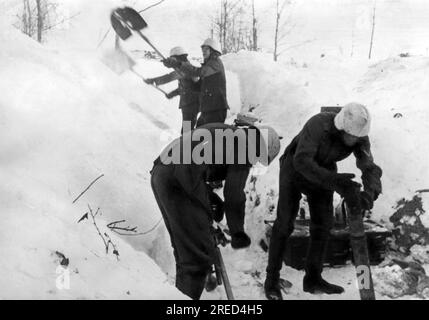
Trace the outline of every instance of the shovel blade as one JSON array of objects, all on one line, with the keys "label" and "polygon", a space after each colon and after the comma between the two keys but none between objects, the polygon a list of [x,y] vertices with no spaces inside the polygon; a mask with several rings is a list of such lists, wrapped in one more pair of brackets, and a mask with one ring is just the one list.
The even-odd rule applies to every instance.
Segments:
[{"label": "shovel blade", "polygon": [[133,69],[136,64],[134,60],[130,57],[123,51],[119,49],[111,49],[113,50],[106,51],[103,55],[101,61],[114,72],[119,75],[123,74],[125,72]]},{"label": "shovel blade", "polygon": [[111,24],[114,30],[119,37],[124,41],[128,39],[132,34],[128,27],[121,21],[119,19],[114,11],[111,15]]},{"label": "shovel blade", "polygon": [[124,23],[128,28],[135,31],[139,31],[147,27],[148,26],[146,22],[139,13],[135,10],[129,7],[123,7],[125,8],[120,8],[116,9],[113,13],[117,19]]}]

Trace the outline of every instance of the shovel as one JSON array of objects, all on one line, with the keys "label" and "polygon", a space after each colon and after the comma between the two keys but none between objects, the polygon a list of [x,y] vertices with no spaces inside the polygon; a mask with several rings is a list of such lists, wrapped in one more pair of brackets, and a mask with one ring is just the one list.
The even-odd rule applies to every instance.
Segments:
[{"label": "shovel", "polygon": [[344,201],[344,207],[350,229],[350,242],[353,254],[359,288],[359,291],[361,300],[375,300],[374,284],[373,282],[370,264],[368,248],[363,219],[363,212],[356,208],[350,208]]},{"label": "shovel", "polygon": [[148,25],[138,12],[128,6],[123,8],[118,8],[113,11],[111,15],[111,23],[113,28],[120,38],[125,41],[129,38],[132,34],[131,30],[136,32],[144,41],[148,43],[159,56],[164,60],[166,59],[165,57],[151,42],[141,31],[141,30],[145,29]]},{"label": "shovel", "polygon": [[[146,22],[138,12],[133,9],[128,7],[114,9],[111,15],[111,24],[113,28],[119,37],[124,41],[132,36],[132,31],[136,32],[161,58],[163,60],[167,59],[152,43],[142,32],[142,30],[148,27]],[[175,68],[174,70],[180,75],[184,76],[182,72]]]},{"label": "shovel", "polygon": [[[146,81],[146,78],[139,74],[134,68],[136,66],[136,62],[125,52],[119,48],[117,48],[106,52],[102,57],[102,62],[114,72],[119,75],[122,75],[124,72],[129,71],[133,72],[133,73],[144,81]],[[161,92],[165,95],[168,95],[165,91],[155,85],[149,84],[157,90]]]},{"label": "shovel", "polygon": [[216,229],[212,226],[211,231],[214,239],[215,247],[215,260],[214,264],[216,277],[218,286],[224,284],[224,286],[228,300],[235,300],[234,297],[229,279],[221,252],[219,246],[225,246],[228,242],[226,238],[224,233],[218,225]]}]

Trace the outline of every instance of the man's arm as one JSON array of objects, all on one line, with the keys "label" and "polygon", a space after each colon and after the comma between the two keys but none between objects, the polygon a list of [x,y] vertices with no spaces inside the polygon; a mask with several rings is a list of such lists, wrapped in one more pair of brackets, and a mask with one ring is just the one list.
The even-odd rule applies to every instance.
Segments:
[{"label": "man's arm", "polygon": [[170,99],[171,99],[179,95],[180,95],[180,93],[179,88],[176,89],[167,94],[166,95],[167,98]]},{"label": "man's arm", "polygon": [[370,142],[368,137],[364,137],[358,144],[354,151],[354,154],[356,158],[356,163],[357,167],[361,170],[362,174],[362,182],[364,187],[364,191],[368,193],[375,201],[382,192],[382,186],[381,181],[382,173],[382,169],[374,163],[373,157],[371,153],[371,147]]},{"label": "man's arm", "polygon": [[154,84],[158,86],[166,84],[171,82],[177,80],[181,79],[181,76],[175,71],[174,71],[170,73],[162,76],[150,79],[147,80],[152,80]]},{"label": "man's arm", "polygon": [[245,207],[246,201],[245,187],[250,170],[248,166],[243,165],[237,166],[229,166],[225,183],[224,191],[225,205],[225,213],[229,229],[232,235],[238,232],[244,232]]},{"label": "man's arm", "polygon": [[319,185],[328,190],[334,190],[334,183],[335,173],[332,172],[320,166],[315,160],[319,146],[324,135],[324,127],[322,122],[316,116],[308,121],[300,135],[293,162],[295,169],[311,182]]},{"label": "man's arm", "polygon": [[182,63],[180,67],[179,66],[179,70],[189,77],[196,78],[202,78],[221,72],[221,70],[219,62],[212,60],[211,60],[201,67],[196,67],[192,65],[192,64],[188,62]]}]

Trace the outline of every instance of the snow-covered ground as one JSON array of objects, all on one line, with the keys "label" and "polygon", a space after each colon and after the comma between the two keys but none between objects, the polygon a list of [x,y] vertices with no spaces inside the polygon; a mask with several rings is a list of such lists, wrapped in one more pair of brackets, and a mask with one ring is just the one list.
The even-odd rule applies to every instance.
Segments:
[{"label": "snow-covered ground", "polygon": [[[104,65],[99,57],[114,44],[111,33],[98,49],[97,44],[109,25],[105,20],[113,6],[127,1],[65,1],[72,10],[83,10],[67,29],[57,31],[46,44],[40,45],[12,28],[9,23],[18,2],[1,3],[0,62],[0,216],[0,251],[2,258],[0,265],[0,298],[147,299],[185,298],[172,285],[174,262],[167,234],[150,188],[149,173],[153,161],[164,146],[180,132],[180,115],[177,98],[169,101],[130,72],[119,77]],[[351,101],[360,101],[367,104],[373,115],[372,145],[375,160],[383,169],[384,192],[374,208],[374,218],[387,222],[398,199],[411,197],[417,189],[428,189],[429,173],[426,156],[429,152],[427,141],[429,120],[426,103],[429,99],[429,58],[422,56],[406,58],[392,57],[377,62],[336,55],[333,49],[324,56],[292,55],[275,64],[270,54],[242,52],[223,57],[227,71],[229,100],[232,114],[251,109],[264,123],[273,125],[284,138],[282,143],[285,148],[308,118],[319,111],[321,106],[341,105]],[[262,288],[267,257],[258,244],[265,232],[264,219],[271,219],[268,208],[276,204],[278,167],[276,162],[263,174],[255,172],[257,178],[255,188],[249,184],[246,227],[253,241],[250,249],[236,252],[229,248],[222,249],[235,296],[242,299],[264,299]],[[163,51],[183,41],[196,48],[205,35],[200,14],[190,15],[188,25],[180,24],[178,13],[186,11],[183,5],[165,3],[170,13],[162,19],[155,13],[147,12],[152,28],[147,32],[155,39],[174,29],[170,38],[163,38],[160,45]],[[294,284],[286,299],[358,299],[354,269],[350,266],[326,270],[326,278],[347,287],[344,295],[331,297],[307,295],[301,291],[302,272],[285,267],[282,275]],[[103,242],[91,220],[78,221],[88,210],[88,205],[103,212],[95,218],[102,234],[106,231],[119,251],[119,261],[111,248],[106,255]],[[145,235],[120,238],[106,228],[107,223],[122,220]],[[149,78],[168,71],[157,61],[140,59],[136,70]],[[70,290],[59,290],[56,284],[62,254],[69,259]],[[358,173],[351,158],[340,165],[340,170]],[[205,293],[203,298],[212,299],[224,298],[224,291],[220,288],[213,293]],[[105,174],[73,205],[74,200],[96,177]],[[123,45],[127,49],[135,49],[135,41]],[[257,207],[250,197],[259,197],[261,204]],[[194,10],[204,10],[201,2]]]}]

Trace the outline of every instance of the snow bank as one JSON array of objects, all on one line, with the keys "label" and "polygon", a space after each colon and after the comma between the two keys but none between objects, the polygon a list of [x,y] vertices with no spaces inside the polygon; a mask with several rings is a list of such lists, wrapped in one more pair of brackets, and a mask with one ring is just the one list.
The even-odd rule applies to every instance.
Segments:
[{"label": "snow bank", "polygon": [[[2,222],[0,248],[3,257],[1,269],[2,298],[180,298],[180,294],[166,282],[166,277],[146,254],[137,252],[122,240],[111,234],[112,240],[118,247],[120,262],[111,254],[106,256],[103,243],[94,226],[87,221],[77,224],[78,219],[87,211],[88,204],[95,208],[100,207],[103,215],[97,217],[100,228],[113,221],[125,219],[130,226],[137,226],[140,233],[152,227],[159,221],[160,215],[150,189],[148,169],[165,142],[160,141],[161,132],[170,126],[162,120],[174,122],[176,118],[166,116],[167,104],[162,105],[163,99],[131,75],[125,75],[122,80],[100,63],[97,57],[73,53],[61,54],[48,50],[14,30],[6,31],[1,34],[0,68],[3,74],[0,80],[0,151],[1,176],[0,197]],[[70,259],[71,290],[58,291],[55,286],[57,263],[54,251],[60,251]],[[152,240],[161,241],[162,225],[155,232],[129,240],[137,247],[148,250],[153,247]],[[100,174],[105,175],[72,206],[72,201]],[[159,254],[169,255],[169,245],[164,235],[164,252]],[[157,112],[165,113],[164,119],[156,117]],[[149,115],[147,109],[157,109]]]},{"label": "snow bank", "polygon": [[371,136],[374,154],[378,162],[384,170],[383,181],[384,192],[374,210],[387,219],[394,203],[402,198],[411,199],[416,190],[427,189],[427,182],[429,178],[429,165],[426,160],[429,152],[429,145],[427,144],[429,117],[427,110],[429,98],[428,86],[429,58],[423,57],[413,57],[409,58],[391,58],[371,66],[368,71],[356,87],[356,91],[362,101],[370,107],[373,114],[373,128]]},{"label": "snow bank", "polygon": [[[366,62],[328,57],[299,65],[292,60],[286,63],[274,63],[269,55],[244,52],[236,55],[230,55],[225,58],[227,67],[239,75],[243,105],[245,110],[251,109],[264,123],[271,124],[284,136],[282,143],[284,148],[300,130],[309,117],[319,112],[321,106],[343,105],[351,101],[359,101],[368,105],[373,117],[373,123],[371,135],[372,149],[376,162],[384,169],[383,181],[384,191],[374,209],[374,217],[387,222],[397,201],[404,197],[410,197],[416,190],[427,188],[425,182],[429,180],[429,167],[425,159],[429,151],[429,146],[426,142],[429,119],[426,111],[429,98],[427,73],[429,69],[429,59],[421,57],[388,59],[377,64],[368,66]],[[360,176],[352,157],[340,164],[340,171],[350,171]],[[271,174],[278,175],[278,169],[274,165],[261,180],[268,181],[262,184],[274,189]],[[259,185],[258,190],[265,189]]]}]

